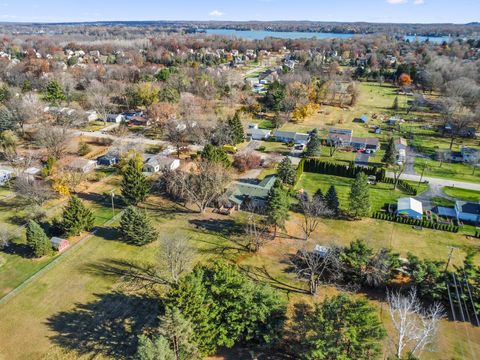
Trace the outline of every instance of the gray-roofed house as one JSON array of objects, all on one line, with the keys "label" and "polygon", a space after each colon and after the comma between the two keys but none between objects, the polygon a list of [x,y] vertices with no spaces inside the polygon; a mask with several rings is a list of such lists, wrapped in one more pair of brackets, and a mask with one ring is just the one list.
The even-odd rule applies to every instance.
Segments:
[{"label": "gray-roofed house", "polygon": [[309,134],[284,131],[274,130],[273,135],[277,141],[288,143],[303,144],[307,144],[309,140],[310,136]]},{"label": "gray-roofed house", "polygon": [[93,171],[97,166],[97,161],[93,160],[90,160],[79,157],[78,157],[68,162],[65,167],[73,171],[75,171],[83,173],[87,173]]},{"label": "gray-roofed house", "polygon": [[260,208],[264,207],[266,204],[266,200],[269,192],[276,180],[276,176],[274,175],[267,176],[261,181],[255,184],[246,182],[238,181],[233,182],[227,190],[226,195],[228,199],[237,210],[241,208],[247,200],[253,207]]},{"label": "gray-roofed house", "polygon": [[270,130],[254,128],[248,128],[246,131],[246,136],[252,140],[264,140],[269,138],[271,134],[271,132]]},{"label": "gray-roofed house", "polygon": [[343,147],[350,146],[352,140],[353,132],[353,131],[349,129],[345,129],[331,128],[329,131],[329,136],[328,134],[327,142],[330,146],[334,145],[345,146]]},{"label": "gray-roofed house", "polygon": [[480,203],[469,202],[463,201],[456,201],[455,206],[455,210],[458,221],[462,221],[466,222],[475,223],[475,224],[480,222]]},{"label": "gray-roofed house", "polygon": [[118,154],[110,153],[108,153],[104,155],[97,158],[97,161],[98,165],[108,166],[112,166],[118,164],[120,160],[120,158]]},{"label": "gray-roofed house", "polygon": [[152,173],[156,173],[160,171],[169,170],[175,170],[179,168],[180,164],[180,160],[158,155],[155,156],[152,156],[146,159],[143,169],[146,172]]}]

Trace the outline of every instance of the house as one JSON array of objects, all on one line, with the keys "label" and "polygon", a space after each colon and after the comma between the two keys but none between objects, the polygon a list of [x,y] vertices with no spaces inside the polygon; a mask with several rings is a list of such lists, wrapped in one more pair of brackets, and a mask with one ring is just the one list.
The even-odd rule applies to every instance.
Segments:
[{"label": "house", "polygon": [[246,131],[246,136],[252,140],[265,140],[269,138],[271,134],[271,132],[270,130],[254,128],[253,129],[249,128]]},{"label": "house", "polygon": [[98,165],[109,166],[115,165],[119,163],[120,159],[120,157],[119,156],[115,154],[111,154],[107,153],[106,155],[101,156],[96,159]]},{"label": "house", "polygon": [[107,122],[110,122],[119,123],[125,120],[125,117],[121,114],[107,114],[106,119]]},{"label": "house", "polygon": [[245,83],[251,87],[255,87],[254,86],[259,84],[259,82],[260,82],[258,77],[253,77],[255,78],[249,78],[245,79]]},{"label": "house", "polygon": [[6,169],[0,169],[0,186],[2,186],[6,184],[12,177],[13,173],[13,171]]},{"label": "house", "polygon": [[145,172],[152,173],[156,173],[160,171],[169,170],[175,170],[179,168],[180,164],[180,160],[162,156],[155,155],[157,156],[152,156],[146,159],[143,169]]},{"label": "house", "polygon": [[86,111],[85,114],[88,122],[94,121],[98,120],[99,117],[96,111],[94,110],[89,110],[91,111]]},{"label": "house", "polygon": [[397,204],[397,210],[396,212],[398,216],[408,217],[418,219],[422,219],[423,215],[423,206],[421,202],[413,198],[408,197],[398,199]]},{"label": "house", "polygon": [[70,170],[83,173],[87,173],[93,171],[97,166],[97,161],[93,160],[90,160],[79,157],[78,157],[68,162],[65,167]]},{"label": "house", "polygon": [[150,124],[150,120],[144,117],[140,116],[134,116],[129,119],[129,121],[128,125],[143,126],[149,126]]},{"label": "house", "polygon": [[59,252],[61,252],[63,251],[70,246],[70,244],[68,240],[57,237],[52,237],[50,240],[50,242],[52,246],[53,249]]},{"label": "house", "polygon": [[471,223],[475,223],[475,224],[480,222],[480,203],[469,202],[463,201],[456,201],[454,207],[456,215],[458,221],[468,222]]},{"label": "house", "polygon": [[307,144],[309,140],[310,136],[309,134],[292,132],[275,130],[273,133],[273,135],[277,141],[287,143],[303,144]]},{"label": "house", "polygon": [[368,150],[372,152],[376,152],[379,148],[380,144],[379,139],[375,138],[351,137],[351,141],[350,146],[355,150]]},{"label": "house", "polygon": [[123,115],[126,121],[129,121],[133,119],[134,118],[139,117],[143,117],[144,114],[143,111],[133,111],[129,112],[125,112],[120,115]]},{"label": "house", "polygon": [[392,117],[387,120],[387,124],[391,126],[395,126],[399,120],[399,119],[395,117]]},{"label": "house", "polygon": [[36,167],[29,167],[23,171],[24,176],[25,176],[30,179],[34,179],[36,177],[41,173],[41,169]]},{"label": "house", "polygon": [[403,138],[398,138],[394,140],[395,146],[395,148],[397,152],[403,149],[404,150],[406,151],[408,145],[407,144],[407,140]]},{"label": "house", "polygon": [[349,129],[345,129],[331,128],[327,139],[327,143],[331,146],[335,145],[344,146],[350,146],[352,140],[353,132],[353,131]]},{"label": "house", "polygon": [[448,151],[444,152],[444,159],[447,161],[459,163],[465,163],[476,164],[480,163],[480,153],[477,149],[466,147],[462,147],[460,151]]},{"label": "house", "polygon": [[473,127],[468,127],[462,128],[457,130],[457,128],[454,123],[453,125],[451,122],[447,122],[443,127],[444,134],[445,133],[450,134],[453,132],[457,133],[460,136],[466,138],[476,138],[476,129]]},{"label": "house", "polygon": [[231,205],[237,209],[241,209],[243,205],[249,204],[255,208],[262,208],[266,205],[266,201],[269,192],[276,180],[276,176],[274,175],[267,176],[261,181],[256,184],[254,184],[247,182],[237,181],[233,182],[226,192],[226,196]]},{"label": "house", "polygon": [[404,149],[399,149],[397,153],[396,160],[397,160],[397,164],[402,165],[406,160],[406,150]]}]

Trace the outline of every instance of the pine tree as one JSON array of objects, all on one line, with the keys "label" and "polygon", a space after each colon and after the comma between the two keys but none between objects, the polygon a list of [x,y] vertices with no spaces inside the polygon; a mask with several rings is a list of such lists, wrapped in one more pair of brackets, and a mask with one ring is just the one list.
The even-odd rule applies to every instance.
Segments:
[{"label": "pine tree", "polygon": [[123,239],[128,242],[140,246],[155,241],[158,235],[151,223],[147,214],[132,206],[129,206],[124,212],[120,221],[120,232]]},{"label": "pine tree", "polygon": [[398,96],[396,96],[393,103],[392,108],[393,110],[398,111],[399,109],[399,101]]},{"label": "pine tree", "polygon": [[146,199],[149,191],[149,186],[146,177],[144,176],[135,159],[130,159],[127,164],[126,168],[123,174],[123,178],[121,188],[121,192],[123,197],[125,201],[128,205],[136,205]]},{"label": "pine tree", "polygon": [[231,164],[230,160],[225,150],[219,147],[215,146],[211,144],[206,144],[208,145],[205,145],[201,154],[202,159],[205,160],[220,163],[224,165],[225,167],[229,167]]},{"label": "pine tree", "polygon": [[83,231],[89,231],[93,228],[94,222],[94,217],[92,212],[84,204],[77,196],[71,196],[67,205],[63,212],[62,218],[59,225],[63,233],[67,236],[75,236],[79,235]]},{"label": "pine tree", "polygon": [[178,360],[173,351],[171,350],[169,342],[165,337],[161,336],[155,337],[154,339],[150,339],[144,335],[140,335],[138,341],[138,345],[135,360]]},{"label": "pine tree", "polygon": [[388,141],[385,153],[382,159],[382,162],[388,165],[394,165],[396,161],[396,151],[394,139],[392,136]]},{"label": "pine tree", "polygon": [[278,227],[284,227],[285,222],[288,218],[289,204],[288,196],[287,192],[283,188],[281,182],[277,180],[273,186],[270,190],[267,199],[267,204],[266,208],[267,218],[268,223],[275,226],[275,231],[274,238],[276,235]]},{"label": "pine tree", "polygon": [[195,341],[195,335],[192,328],[192,324],[186,319],[182,315],[178,308],[167,308],[165,313],[166,314],[160,317],[160,324],[159,329],[160,335],[168,339],[171,348],[172,348],[177,359],[193,360],[200,359],[198,347]]},{"label": "pine tree", "polygon": [[40,225],[33,220],[30,220],[27,225],[26,230],[26,240],[27,244],[30,248],[35,257],[41,257],[49,254],[52,248],[51,243],[49,239],[44,231],[40,226]]},{"label": "pine tree", "polygon": [[320,187],[315,193],[314,195],[314,199],[315,199],[322,202],[326,201],[326,197],[323,193]]},{"label": "pine tree", "polygon": [[235,145],[244,142],[245,138],[245,135],[243,126],[240,117],[240,113],[237,111],[233,117],[228,120],[228,125],[232,133],[232,140],[234,144],[232,145]]},{"label": "pine tree", "polygon": [[307,146],[305,154],[308,157],[317,157],[321,155],[321,139],[319,135],[318,136],[318,131],[315,129],[312,133],[308,143],[307,142]]},{"label": "pine tree", "polygon": [[62,88],[58,82],[54,80],[53,80],[48,83],[48,84],[45,91],[44,99],[48,102],[52,103],[53,104],[57,104],[61,101],[62,101],[66,100],[66,96]]},{"label": "pine tree", "polygon": [[282,183],[290,185],[294,185],[296,180],[296,171],[289,157],[284,157],[283,159],[278,166],[278,171],[277,169],[278,176],[282,182]]},{"label": "pine tree", "polygon": [[353,216],[358,217],[364,216],[368,216],[370,212],[371,204],[370,206],[369,189],[368,178],[366,174],[360,171],[357,175],[352,185],[350,195],[350,201],[349,208]]},{"label": "pine tree", "polygon": [[328,190],[325,196],[325,200],[328,208],[336,215],[340,214],[339,213],[339,207],[340,205],[336,189],[334,185],[331,185]]}]

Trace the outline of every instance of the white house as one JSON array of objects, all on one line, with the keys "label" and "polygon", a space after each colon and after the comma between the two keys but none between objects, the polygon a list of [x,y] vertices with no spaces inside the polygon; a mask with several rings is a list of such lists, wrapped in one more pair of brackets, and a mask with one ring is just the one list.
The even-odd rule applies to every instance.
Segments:
[{"label": "white house", "polygon": [[121,114],[107,114],[106,121],[109,122],[119,123],[123,121],[126,118]]},{"label": "white house", "polygon": [[154,173],[165,170],[175,170],[179,168],[180,164],[180,160],[158,155],[156,156],[151,156],[145,161],[143,169],[145,172]]},{"label": "white house", "polygon": [[89,110],[91,111],[86,111],[85,114],[88,122],[95,121],[98,119],[98,115],[96,111],[94,110]]},{"label": "white house", "polygon": [[265,140],[269,138],[271,134],[271,132],[270,130],[254,128],[248,128],[246,131],[246,135],[252,140]]},{"label": "white house", "polygon": [[66,166],[66,168],[75,171],[83,173],[87,173],[92,171],[98,166],[97,161],[93,160],[90,160],[79,157],[72,159]]},{"label": "white house", "polygon": [[2,186],[6,184],[12,177],[13,173],[13,171],[6,169],[0,169],[0,186]]}]

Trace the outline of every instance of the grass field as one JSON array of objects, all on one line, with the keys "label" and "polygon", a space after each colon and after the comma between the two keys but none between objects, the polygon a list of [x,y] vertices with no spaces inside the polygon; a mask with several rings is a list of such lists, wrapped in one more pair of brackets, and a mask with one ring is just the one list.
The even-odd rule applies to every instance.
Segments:
[{"label": "grass field", "polygon": [[461,200],[469,201],[478,202],[480,201],[480,192],[478,191],[463,189],[452,187],[445,187],[444,186],[443,191],[446,195],[457,198]]},{"label": "grass field", "polygon": [[480,171],[473,175],[471,167],[467,165],[456,163],[441,163],[438,161],[427,159],[416,158],[415,161],[414,166],[417,173],[421,173],[425,165],[427,166],[425,170],[424,175],[434,177],[475,183],[480,182]]},{"label": "grass field", "polygon": [[[312,195],[320,188],[323,191],[324,195],[330,186],[330,185],[334,185],[337,191],[340,203],[340,207],[344,209],[348,209],[349,199],[349,192],[354,179],[329,175],[304,172],[302,175],[300,180],[297,185],[297,189],[305,189],[308,193]],[[407,196],[409,195],[398,189],[394,191],[393,189],[393,185],[384,183],[378,183],[375,185],[370,185],[370,199],[372,207],[372,211],[378,211],[386,204],[395,203],[398,198]],[[421,186],[419,192],[425,191],[425,186]]]}]

